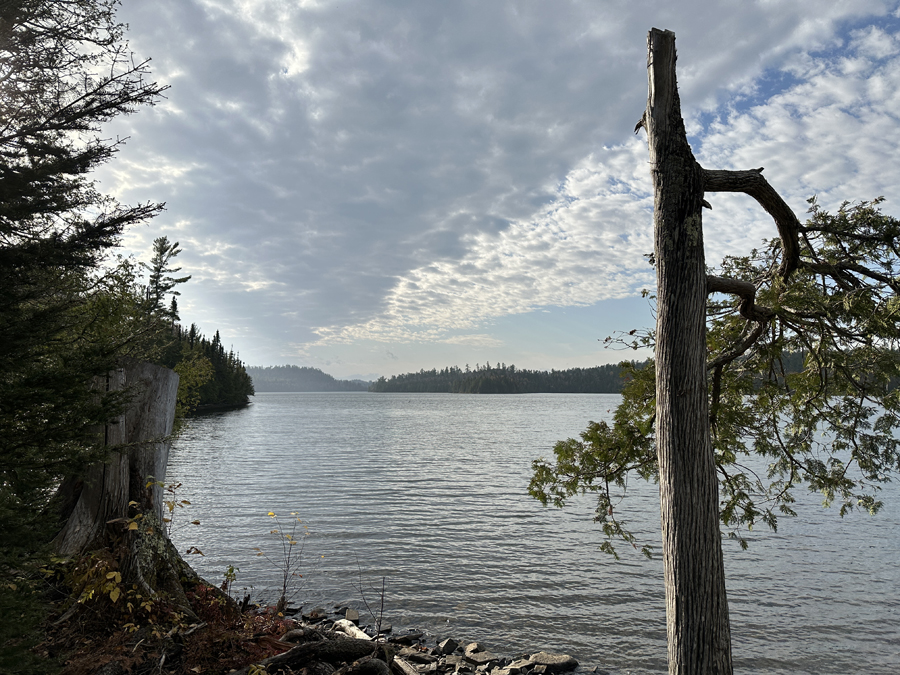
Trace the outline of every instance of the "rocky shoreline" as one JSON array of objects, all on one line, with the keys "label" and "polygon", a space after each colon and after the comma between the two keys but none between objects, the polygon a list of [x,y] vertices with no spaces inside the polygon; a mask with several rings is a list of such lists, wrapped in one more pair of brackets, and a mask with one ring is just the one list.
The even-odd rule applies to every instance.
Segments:
[{"label": "rocky shoreline", "polygon": [[[381,620],[373,626],[360,627],[358,610],[338,606],[331,614],[320,607],[293,620],[296,625],[278,640],[286,651],[240,671],[232,671],[237,675],[249,675],[256,672],[279,673],[303,673],[307,675],[555,675],[579,669],[579,662],[570,655],[538,651],[511,657],[496,654],[479,642],[463,642],[449,637],[437,642],[422,632],[412,630],[394,635],[391,625]],[[607,672],[596,668],[589,672],[602,675]]]}]

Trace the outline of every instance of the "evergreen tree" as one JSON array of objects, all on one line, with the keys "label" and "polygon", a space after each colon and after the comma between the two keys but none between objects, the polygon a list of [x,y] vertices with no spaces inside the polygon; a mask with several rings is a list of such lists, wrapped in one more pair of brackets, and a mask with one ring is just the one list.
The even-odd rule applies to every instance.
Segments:
[{"label": "evergreen tree", "polygon": [[[175,297],[181,295],[176,286],[187,282],[192,276],[176,277],[170,276],[181,271],[181,267],[171,267],[172,260],[180,253],[179,242],[170,243],[165,235],[154,240],[153,247],[153,255],[150,263],[142,263],[142,266],[150,272],[146,292],[149,312],[166,316],[173,320],[177,318],[177,303]],[[172,297],[169,309],[165,308],[165,298],[170,293]]]},{"label": "evergreen tree", "polygon": [[[102,137],[101,124],[154,102],[165,88],[148,80],[147,62],[134,63],[123,39],[123,26],[115,21],[115,2],[80,0],[10,0],[0,3],[0,286],[0,473],[0,575],[19,569],[41,536],[54,525],[43,510],[49,495],[62,476],[104,454],[91,429],[115,416],[123,402],[120,396],[105,394],[101,379],[92,390],[92,378],[108,373],[131,339],[123,321],[133,298],[117,284],[124,281],[121,269],[105,274],[96,273],[106,251],[116,244],[124,228],[155,216],[161,205],[124,206],[98,192],[89,172],[112,157],[120,143]],[[101,297],[106,290],[123,297],[119,306]]]}]

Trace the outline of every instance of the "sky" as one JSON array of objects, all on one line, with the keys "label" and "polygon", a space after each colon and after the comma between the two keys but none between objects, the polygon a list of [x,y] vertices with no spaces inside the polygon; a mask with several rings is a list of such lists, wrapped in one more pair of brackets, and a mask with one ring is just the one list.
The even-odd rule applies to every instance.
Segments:
[{"label": "sky", "polygon": [[[99,188],[126,203],[166,202],[163,215],[125,233],[122,252],[147,260],[156,236],[180,242],[179,266],[192,277],[179,298],[181,319],[220,336],[249,365],[311,365],[339,378],[369,379],[436,367],[502,363],[537,369],[588,367],[648,354],[604,349],[604,337],[653,325],[652,309],[640,292],[652,287],[652,194],[645,134],[632,134],[647,101],[646,37],[651,26],[675,31],[682,110],[696,158],[707,169],[765,168],[765,175],[802,220],[813,194],[824,208],[884,195],[884,212],[900,216],[900,3],[896,0],[829,2],[806,0],[575,1],[473,0],[123,0],[118,17],[129,24],[129,47],[136,59],[151,58],[152,77],[170,87],[160,104],[110,123],[103,135],[129,139],[113,161],[96,172]],[[772,221],[748,196],[713,194],[703,220],[708,263],[748,252],[776,234]]]}]

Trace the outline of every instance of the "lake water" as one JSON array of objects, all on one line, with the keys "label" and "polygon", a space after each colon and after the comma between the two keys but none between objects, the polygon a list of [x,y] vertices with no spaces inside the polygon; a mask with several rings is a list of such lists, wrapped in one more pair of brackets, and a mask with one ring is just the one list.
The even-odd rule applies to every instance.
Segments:
[{"label": "lake water", "polygon": [[[255,600],[274,602],[281,584],[279,569],[252,550],[256,547],[276,557],[280,550],[268,512],[276,512],[285,524],[295,510],[311,532],[303,543],[302,585],[294,601],[306,609],[342,604],[357,607],[367,619],[362,594],[377,613],[385,577],[384,616],[396,629],[419,628],[439,639],[478,640],[505,656],[541,649],[573,654],[587,671],[597,666],[612,673],[666,673],[665,615],[661,560],[649,560],[620,543],[620,562],[597,550],[604,538],[592,519],[593,499],[586,495],[562,510],[543,507],[527,495],[531,459],[551,456],[555,441],[580,434],[590,420],[609,419],[619,395],[480,395],[331,393],[257,394],[249,408],[191,419],[171,452],[168,480],[184,482],[178,494],[192,503],[176,513],[172,537],[181,552],[194,545],[206,554],[187,556],[205,578],[218,583],[229,564],[239,568],[235,589],[249,588]],[[778,533],[756,530],[746,553],[731,540],[724,543],[736,671],[747,673],[900,673],[900,491],[893,483],[884,490],[885,509],[876,517],[854,512],[842,520],[835,509],[822,509],[819,498],[798,491],[797,519],[781,519]],[[635,480],[624,505],[626,517],[641,542],[659,542],[657,487]]]}]

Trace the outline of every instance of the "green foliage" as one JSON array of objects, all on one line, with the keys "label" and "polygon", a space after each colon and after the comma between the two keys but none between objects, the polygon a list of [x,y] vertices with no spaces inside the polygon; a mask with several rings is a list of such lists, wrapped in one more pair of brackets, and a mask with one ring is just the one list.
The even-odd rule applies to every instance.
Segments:
[{"label": "green foliage", "polygon": [[[175,288],[191,279],[190,275],[178,278],[170,276],[182,270],[171,266],[171,261],[180,253],[179,242],[170,243],[166,236],[155,238],[153,246],[153,254],[150,264],[142,263],[142,267],[149,271],[149,277],[146,289],[146,300],[151,312],[168,318],[173,321],[177,319],[177,304],[174,298],[181,293]],[[165,305],[165,298],[170,295],[172,304],[168,309]]]},{"label": "green foliage", "polygon": [[52,608],[46,598],[46,585],[32,566],[27,565],[8,575],[4,575],[0,588],[0,616],[7,618],[0,622],[0,672],[21,675],[48,675],[60,671],[61,663],[35,650],[43,636],[42,626]]},{"label": "green foliage", "polygon": [[254,394],[253,383],[239,357],[231,350],[225,350],[217,330],[212,341],[202,335],[196,325],[192,324],[188,330],[175,323],[167,335],[168,342],[165,352],[158,362],[173,369],[186,379],[179,385],[178,410],[187,416],[199,409],[217,406],[237,406],[246,404],[250,395]]},{"label": "green foliage", "polygon": [[194,411],[201,402],[201,388],[215,377],[215,370],[209,359],[203,355],[199,345],[192,346],[185,342],[181,342],[182,357],[173,368],[180,378],[177,397],[176,412],[176,419],[182,419]]},{"label": "green foliage", "polygon": [[100,264],[125,227],[151,219],[162,207],[156,204],[125,207],[97,191],[89,172],[113,156],[118,144],[102,138],[101,124],[156,100],[164,88],[148,81],[146,64],[132,61],[123,41],[123,26],[115,20],[115,3],[17,0],[0,4],[0,117],[5,121],[0,139],[0,318],[0,564],[18,565],[37,550],[57,524],[41,512],[58,479],[105,455],[98,429],[121,413],[126,394],[106,392],[102,381],[121,355],[138,348],[132,334],[121,330],[132,303],[120,284],[126,269],[98,272]]},{"label": "green foliage", "polygon": [[[824,505],[839,504],[841,516],[858,507],[874,515],[882,505],[878,498],[881,485],[900,469],[900,390],[900,353],[897,342],[900,331],[898,221],[881,213],[877,201],[843,205],[836,214],[825,213],[811,200],[810,219],[801,230],[800,266],[787,283],[774,273],[783,250],[778,239],[747,256],[727,258],[715,274],[753,283],[757,289],[756,304],[771,310],[771,318],[750,321],[740,314],[739,303],[730,297],[709,299],[707,344],[709,355],[710,426],[721,488],[720,516],[725,529],[746,548],[742,533],[761,522],[776,530],[779,515],[794,515],[795,490],[802,485],[821,494]],[[575,493],[593,492],[598,494],[597,518],[606,534],[635,544],[633,536],[615,516],[616,501],[624,495],[630,473],[651,481],[657,473],[654,440],[654,382],[651,368],[634,371],[612,425],[592,423],[579,440],[570,439],[555,445],[555,462],[534,461],[530,493],[543,503],[561,506]],[[765,473],[751,470],[748,457],[760,456],[766,464]],[[610,540],[602,548],[614,553]],[[652,333],[642,339],[652,344]]]}]

